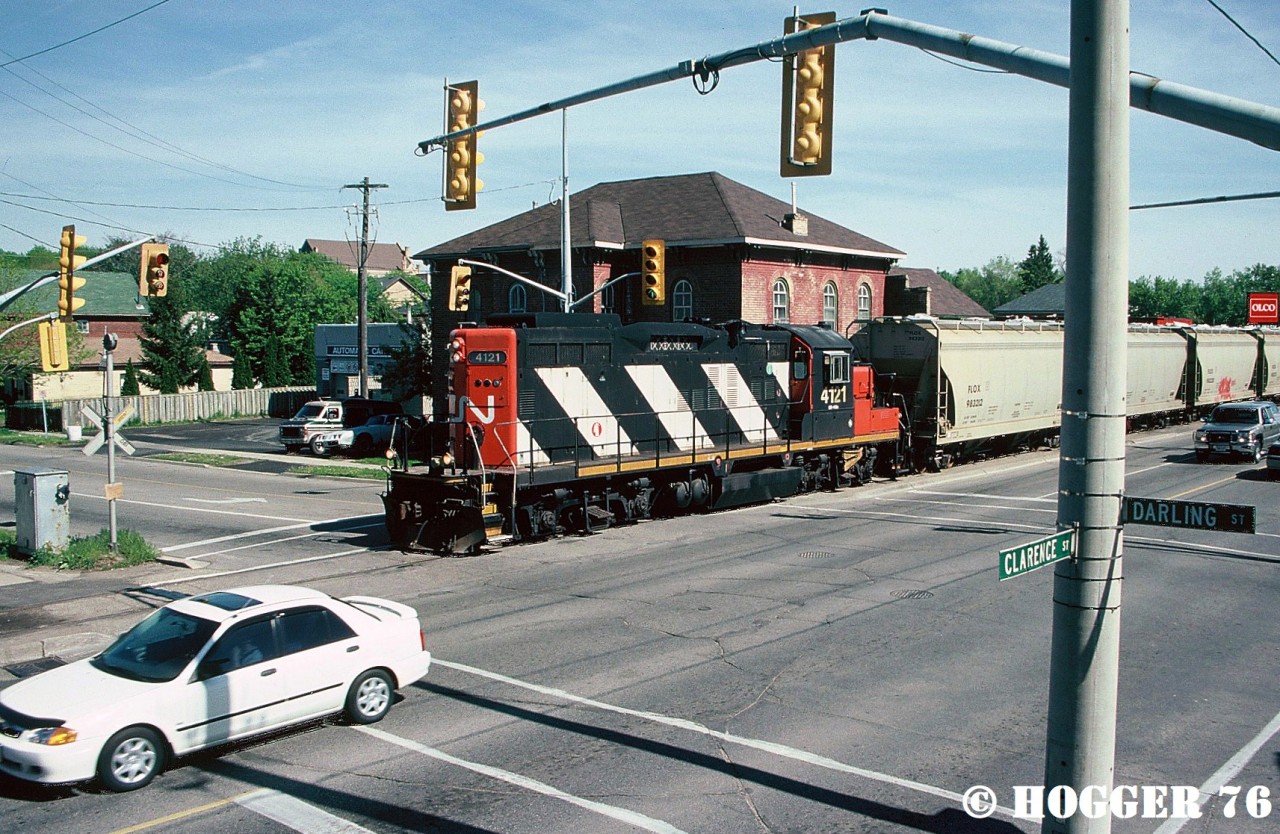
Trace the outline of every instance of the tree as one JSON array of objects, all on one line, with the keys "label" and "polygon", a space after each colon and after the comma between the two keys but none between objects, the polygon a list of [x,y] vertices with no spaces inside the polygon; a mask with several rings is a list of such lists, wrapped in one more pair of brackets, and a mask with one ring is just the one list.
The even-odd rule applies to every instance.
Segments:
[{"label": "tree", "polygon": [[1055,268],[1053,256],[1043,235],[1041,235],[1036,243],[1029,248],[1027,256],[1017,266],[1018,275],[1024,294],[1044,286],[1062,281],[1062,277]]},{"label": "tree", "polygon": [[279,387],[288,386],[291,381],[291,375],[284,355],[281,339],[277,336],[273,335],[267,339],[262,380],[265,387]]},{"label": "tree", "polygon": [[234,358],[231,386],[236,390],[243,390],[253,388],[254,384],[254,380],[251,367],[247,356],[243,353],[237,353]]},{"label": "tree", "polygon": [[944,271],[939,274],[985,308],[990,311],[1024,294],[1021,280],[1017,272],[1017,266],[1004,256],[997,256],[980,269],[964,268],[953,274]]},{"label": "tree", "polygon": [[120,390],[120,396],[136,396],[140,394],[140,385],[137,371],[131,359],[127,361]]},{"label": "tree", "polygon": [[215,390],[211,367],[207,360],[207,356],[202,355],[198,377],[197,389],[200,391],[211,391]]},{"label": "tree", "polygon": [[428,394],[431,390],[432,372],[431,330],[428,319],[423,315],[415,319],[412,324],[400,324],[404,339],[400,345],[388,348],[391,361],[383,370],[382,385],[398,402]]},{"label": "tree", "polygon": [[186,316],[181,293],[176,291],[171,278],[169,294],[163,297],[151,297],[150,302],[150,315],[143,325],[143,334],[140,342],[147,369],[140,373],[141,381],[163,394],[177,393],[179,389],[196,383],[204,355],[203,343],[198,340]]}]

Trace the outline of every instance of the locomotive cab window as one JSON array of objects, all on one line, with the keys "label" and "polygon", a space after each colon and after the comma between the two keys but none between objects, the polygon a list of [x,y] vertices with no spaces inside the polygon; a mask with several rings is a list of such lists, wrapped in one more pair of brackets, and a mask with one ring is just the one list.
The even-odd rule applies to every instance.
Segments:
[{"label": "locomotive cab window", "polygon": [[841,384],[850,382],[850,357],[848,353],[832,352],[826,352],[823,356],[825,383],[830,384]]}]

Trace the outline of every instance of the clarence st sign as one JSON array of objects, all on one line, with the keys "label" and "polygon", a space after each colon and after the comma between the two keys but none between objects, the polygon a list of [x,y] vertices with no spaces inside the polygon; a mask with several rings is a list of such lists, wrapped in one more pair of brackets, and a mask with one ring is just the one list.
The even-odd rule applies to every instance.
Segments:
[{"label": "clarence st sign", "polygon": [[1070,529],[1033,542],[999,552],[999,580],[1003,581],[1032,571],[1072,555],[1075,548],[1075,531]]}]

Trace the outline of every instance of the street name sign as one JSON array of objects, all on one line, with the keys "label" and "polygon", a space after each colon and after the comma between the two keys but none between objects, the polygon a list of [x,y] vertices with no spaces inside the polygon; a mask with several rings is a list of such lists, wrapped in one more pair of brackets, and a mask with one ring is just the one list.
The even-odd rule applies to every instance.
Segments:
[{"label": "street name sign", "polygon": [[1031,543],[999,552],[999,580],[1003,581],[1035,570],[1064,558],[1072,557],[1075,549],[1075,530],[1066,530]]},{"label": "street name sign", "polygon": [[1255,534],[1255,506],[1222,504],[1124,496],[1124,522],[1158,526]]}]

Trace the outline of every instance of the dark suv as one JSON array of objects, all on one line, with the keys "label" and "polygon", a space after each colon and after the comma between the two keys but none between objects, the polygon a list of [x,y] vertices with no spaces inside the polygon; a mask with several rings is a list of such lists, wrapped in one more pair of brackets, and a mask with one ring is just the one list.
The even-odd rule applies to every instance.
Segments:
[{"label": "dark suv", "polygon": [[1261,461],[1270,444],[1280,441],[1280,407],[1270,401],[1252,401],[1218,405],[1205,420],[1205,425],[1194,432],[1194,442],[1196,458],[1201,461],[1208,459],[1210,455],[1242,456],[1255,462]]}]

